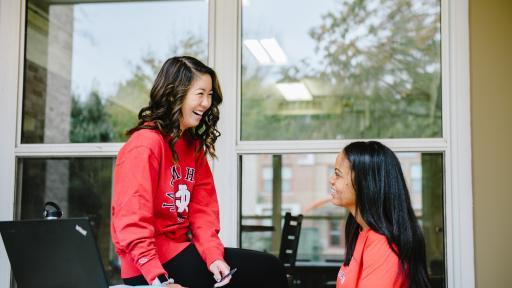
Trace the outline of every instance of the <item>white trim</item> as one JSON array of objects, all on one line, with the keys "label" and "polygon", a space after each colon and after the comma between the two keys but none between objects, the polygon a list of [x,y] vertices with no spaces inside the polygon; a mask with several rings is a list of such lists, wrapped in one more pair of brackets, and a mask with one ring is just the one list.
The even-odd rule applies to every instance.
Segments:
[{"label": "white trim", "polygon": [[[469,25],[468,0],[441,0],[442,72],[442,99],[443,121],[442,138],[428,139],[378,139],[398,152],[413,151],[443,152],[445,156],[445,229],[447,277],[447,287],[473,288],[475,284],[473,229],[471,155],[469,72]],[[240,82],[233,83],[233,79],[240,79],[241,56],[240,39],[236,42],[237,51],[221,61],[236,61],[235,65],[225,64],[232,67],[232,71],[222,71],[224,77],[230,77],[229,82],[223,82],[223,89],[236,90],[236,109],[233,109],[233,103],[225,104],[222,111],[223,133],[219,146],[223,151],[221,158],[227,165],[217,172],[217,178],[224,180],[217,185],[219,190],[237,188],[237,165],[233,155],[260,153],[307,153],[336,152],[352,140],[286,141],[241,141],[239,133],[241,120],[238,111],[240,111]],[[231,33],[234,29],[227,31],[219,29],[223,33]],[[240,30],[241,24],[240,18],[236,27]],[[234,0],[230,0],[228,5],[235,5]],[[226,124],[234,120],[235,125]],[[225,97],[229,102],[235,99]],[[238,9],[238,17],[241,18],[241,13]],[[235,35],[240,38],[240,32]],[[234,147],[232,141],[236,141]]]},{"label": "white trim", "polygon": [[448,48],[448,53],[444,58],[449,66],[446,74],[449,78],[443,82],[449,90],[449,122],[447,139],[449,144],[446,155],[446,194],[445,198],[446,232],[447,270],[448,274],[447,281],[448,287],[475,288],[475,277],[473,227],[472,173],[471,166],[470,92],[469,73],[469,23],[468,0],[453,0],[451,1],[443,1],[443,10],[448,17],[445,17],[449,31],[443,39]]},{"label": "white trim", "polygon": [[115,157],[124,143],[85,143],[81,144],[22,144],[15,148],[15,154],[19,157],[34,157],[53,156],[57,157],[78,156],[111,156]]},{"label": "white trim", "polygon": [[[20,44],[21,32],[20,34],[21,13],[22,9],[21,1],[0,1],[0,64],[0,95],[2,111],[0,114],[0,143],[0,164],[0,203],[2,203],[0,211],[0,220],[12,220],[14,216],[15,190],[15,156],[14,149],[16,141],[16,121],[18,80],[19,58],[21,49]],[[0,246],[0,287],[9,287],[11,275],[10,265],[8,259],[3,243]]]},{"label": "white trim", "polygon": [[[347,140],[322,140],[290,141],[248,141],[240,142],[235,149],[238,154],[264,154],[309,153],[337,153],[345,146],[354,141],[358,141],[358,139],[351,139]],[[377,139],[393,150],[399,152],[442,152],[447,148],[447,144],[444,139],[428,138],[423,139]],[[368,141],[371,139],[364,139],[363,141]]]},{"label": "white trim", "polygon": [[[447,287],[473,288],[475,284],[475,275],[472,197],[469,68],[469,27],[468,0],[442,0],[442,92],[443,112],[443,138],[427,139],[379,139],[396,151],[433,151],[445,153],[445,215],[447,279]],[[240,47],[241,5],[238,0],[209,0],[209,17],[208,62],[217,70],[224,94],[219,127],[222,134],[216,146],[219,159],[212,162],[221,210],[222,239],[227,246],[238,246],[239,208],[237,155],[257,153],[291,153],[336,152],[349,142],[344,140],[314,141],[240,141],[238,132],[240,127],[240,76],[241,51]],[[0,100],[4,109],[0,116],[1,123],[0,134],[0,200],[2,204],[0,220],[12,219],[14,213],[15,191],[15,157],[32,157],[115,156],[123,143],[57,144],[20,144],[22,96],[25,0],[0,1],[0,90]],[[0,287],[9,287],[10,272],[8,260],[2,245],[0,251]]]},{"label": "white trim", "polygon": [[234,58],[237,53],[238,38],[240,25],[239,20],[239,9],[237,0],[223,0],[215,2],[215,30],[213,34],[215,49],[215,63],[214,68],[219,76],[224,98],[220,110],[221,115],[218,126],[222,135],[216,143],[216,148],[218,159],[213,162],[215,179],[220,208],[221,228],[221,237],[225,246],[238,247],[239,205],[237,182],[237,159],[235,151],[236,135],[237,82],[239,82],[237,66],[238,62]]},{"label": "white trim", "polygon": [[208,0],[208,58],[208,65],[211,67],[215,66],[215,26],[216,28],[215,21],[215,0]]},{"label": "white trim", "polygon": [[[19,43],[18,68],[18,78],[17,103],[17,115],[22,115],[23,111],[23,96],[24,74],[25,52],[23,47],[25,47],[25,37],[23,37],[24,33],[21,31],[26,31],[26,16],[24,12],[26,9],[26,1],[20,0],[21,4],[20,19],[19,26],[20,24],[20,34],[18,42]],[[21,143],[22,125],[22,116],[16,118],[16,147]]]}]

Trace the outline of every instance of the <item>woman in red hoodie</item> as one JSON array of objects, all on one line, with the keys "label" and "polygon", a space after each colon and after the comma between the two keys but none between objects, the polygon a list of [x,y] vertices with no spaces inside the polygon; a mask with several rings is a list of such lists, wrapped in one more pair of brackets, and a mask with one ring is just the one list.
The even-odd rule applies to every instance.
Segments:
[{"label": "woman in red hoodie", "polygon": [[410,202],[409,193],[403,175],[400,164],[396,156],[389,148],[378,142],[355,142],[348,145],[338,154],[335,164],[334,175],[330,178],[331,188],[331,195],[333,204],[347,208],[350,213],[345,227],[346,247],[345,260],[338,274],[337,281],[337,288],[391,287],[395,288],[410,287],[430,287],[428,280],[426,265],[425,242]]},{"label": "woman in red hoodie", "polygon": [[[127,133],[131,136],[118,154],[114,175],[114,193],[112,203],[112,220],[111,225],[112,239],[121,261],[121,276],[127,285],[145,285],[150,284],[176,288],[180,286],[196,288],[229,285],[225,287],[287,287],[284,269],[277,258],[265,253],[241,249],[225,248],[218,237],[219,228],[219,210],[215,188],[207,156],[215,157],[215,142],[220,134],[216,127],[219,117],[219,106],[222,101],[222,93],[215,73],[212,69],[193,57],[184,56],[168,59],[159,72],[150,93],[150,103],[139,112],[139,123]],[[238,268],[236,274],[229,276],[230,268]]]}]

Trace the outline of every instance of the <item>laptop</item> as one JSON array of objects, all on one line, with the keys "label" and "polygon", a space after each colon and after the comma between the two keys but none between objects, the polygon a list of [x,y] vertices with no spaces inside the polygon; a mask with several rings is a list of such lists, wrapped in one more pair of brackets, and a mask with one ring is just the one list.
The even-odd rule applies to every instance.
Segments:
[{"label": "laptop", "polygon": [[89,222],[88,218],[71,218],[55,220],[27,220],[0,222],[0,231],[18,288],[71,288],[105,288],[109,287],[100,256]]}]

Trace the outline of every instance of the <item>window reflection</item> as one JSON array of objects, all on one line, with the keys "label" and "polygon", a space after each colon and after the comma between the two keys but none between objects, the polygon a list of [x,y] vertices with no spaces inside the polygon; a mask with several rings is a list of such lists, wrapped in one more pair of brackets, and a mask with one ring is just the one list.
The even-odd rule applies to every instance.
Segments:
[{"label": "window reflection", "polygon": [[120,142],[126,139],[124,132],[136,123],[138,111],[148,102],[149,89],[160,66],[168,57],[186,54],[207,62],[208,16],[208,1],[132,1],[112,3],[112,1],[87,3],[69,1],[65,4],[56,4],[52,1],[29,0],[27,4],[26,29],[26,53],[25,58],[22,139],[22,143],[72,143],[95,142]]},{"label": "window reflection", "polygon": [[[263,0],[248,2],[242,9],[242,75],[241,140],[293,140],[442,137],[440,62],[440,0],[383,1],[378,0],[358,1],[344,1],[324,0],[320,1],[292,0],[276,1]],[[293,15],[281,13],[293,6]]]},{"label": "window reflection", "polygon": [[[344,229],[347,210],[330,204],[330,189],[329,178],[333,172],[336,154],[285,154],[281,155],[241,155],[242,174],[241,187],[242,214],[241,219],[241,247],[260,250],[278,254],[281,223],[275,222],[274,211],[283,215],[287,212],[304,215],[297,259],[302,266],[312,262],[316,265],[332,267],[332,263],[342,263],[345,251],[345,238]],[[444,282],[444,240],[443,199],[443,157],[441,153],[403,153],[396,153],[401,164],[406,182],[409,188],[413,208],[425,235],[427,256],[431,277],[440,283]],[[281,177],[278,182],[289,182],[291,190],[287,192],[282,189],[276,193],[272,188],[280,186],[270,184],[265,185],[269,178],[274,176],[275,169],[281,169]],[[272,160],[276,157],[280,158],[280,167]],[[290,170],[286,174],[282,172],[284,167]],[[268,185],[272,191],[266,191]],[[440,284],[433,287],[445,287]],[[277,210],[275,205],[280,205]]]},{"label": "window reflection", "polygon": [[30,158],[20,158],[18,162],[18,184],[17,188],[18,202],[17,219],[42,219],[43,204],[48,201],[52,201],[56,203],[62,208],[65,218],[78,217],[89,217],[95,234],[102,261],[112,284],[119,283],[119,264],[111,243],[110,234],[110,213],[112,178],[114,158],[58,158],[52,159]]}]

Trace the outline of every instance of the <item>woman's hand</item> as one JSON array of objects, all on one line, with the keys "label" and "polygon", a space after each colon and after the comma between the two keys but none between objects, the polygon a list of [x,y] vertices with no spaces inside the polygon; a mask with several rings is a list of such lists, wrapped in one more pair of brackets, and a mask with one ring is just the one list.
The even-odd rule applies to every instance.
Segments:
[{"label": "woman's hand", "polygon": [[229,283],[231,279],[231,276],[229,276],[221,282],[219,282],[223,276],[228,274],[230,272],[230,268],[228,264],[223,260],[217,260],[210,264],[209,270],[213,273],[215,279],[218,283],[215,284],[215,287],[220,287],[225,285]]}]

